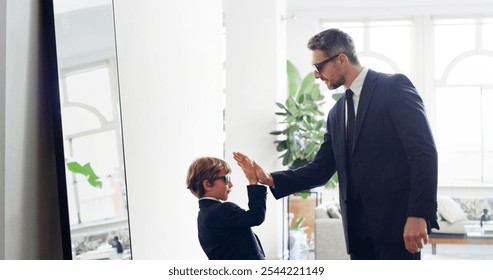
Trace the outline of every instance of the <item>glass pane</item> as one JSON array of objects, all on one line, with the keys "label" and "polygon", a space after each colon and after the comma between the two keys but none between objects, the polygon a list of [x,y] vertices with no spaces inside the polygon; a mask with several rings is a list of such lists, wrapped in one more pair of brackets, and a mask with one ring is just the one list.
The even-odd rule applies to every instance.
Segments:
[{"label": "glass pane", "polygon": [[113,120],[113,113],[111,96],[113,96],[110,85],[110,79],[108,67],[102,68],[71,75],[66,78],[67,84],[68,102],[80,102],[91,106],[95,108],[109,121]]},{"label": "glass pane", "polygon": [[357,21],[355,22],[327,22],[322,25],[323,26],[323,30],[330,28],[337,28],[349,34],[352,38],[355,44],[356,53],[357,52],[361,52],[363,51],[365,46],[364,45],[365,40],[364,39],[364,22]]},{"label": "glass pane", "polygon": [[303,194],[296,194],[288,196],[289,240],[289,256],[290,260],[310,259],[309,252],[314,247],[315,214],[314,210],[320,202],[319,192],[312,191],[312,192],[303,193],[308,196],[303,198]]},{"label": "glass pane", "polygon": [[448,77],[446,77],[447,84],[454,85],[493,85],[493,68],[490,66],[493,65],[493,57],[482,55],[475,55],[466,58],[457,63],[450,73]]},{"label": "glass pane", "polygon": [[488,22],[489,23],[485,23],[482,28],[482,34],[483,48],[491,50],[493,50],[493,35],[492,37],[493,31],[493,19],[489,19]]},{"label": "glass pane", "polygon": [[119,146],[115,145],[117,139],[114,131],[109,131],[95,134],[91,134],[80,138],[74,139],[71,148],[73,152],[72,157],[81,163],[91,162],[94,169],[99,174],[106,175],[104,176],[110,175],[121,167],[121,160],[118,151]]},{"label": "glass pane", "polygon": [[[409,24],[405,25],[401,22],[395,22],[396,26],[382,26],[370,28],[370,49],[372,52],[376,52],[388,58],[398,65],[399,69],[389,72],[399,72],[408,75],[410,74],[410,63],[411,29]],[[388,38],[392,38],[392,43],[388,43]]]},{"label": "glass pane", "polygon": [[88,130],[100,128],[102,125],[101,120],[93,113],[82,107],[75,106],[71,106],[62,108],[63,124],[62,124],[65,135],[70,135]]},{"label": "glass pane", "polygon": [[446,88],[437,88],[436,93],[436,130],[435,137],[437,145],[439,158],[439,181],[440,185],[450,185],[471,182],[479,183],[481,180],[481,117],[480,88],[466,87],[457,88],[450,87]]},{"label": "glass pane", "polygon": [[394,68],[390,65],[387,62],[375,57],[369,56],[360,56],[360,63],[364,66],[366,66],[376,71],[387,73],[394,73],[399,72],[399,70]]},{"label": "glass pane", "polygon": [[[375,70],[390,73],[403,73],[410,76],[411,66],[411,62],[410,58],[411,50],[411,22],[408,20],[391,20],[387,21],[372,21],[366,22],[362,21],[344,22],[326,22],[322,25],[323,29],[332,28],[338,28],[348,33],[354,40],[356,50],[359,55],[360,61],[363,65]],[[392,44],[387,43],[389,37],[395,38]],[[366,29],[369,33],[364,33]]]},{"label": "glass pane", "polygon": [[493,184],[493,110],[491,109],[493,105],[493,89],[484,89],[482,92],[482,110],[483,118],[482,120],[483,128],[483,181],[486,183]]},{"label": "glass pane", "polygon": [[104,187],[98,188],[89,185],[83,177],[77,179],[77,183],[73,185],[72,193],[76,187],[77,188],[79,203],[79,212],[80,221],[76,220],[71,220],[72,225],[108,219],[112,219],[118,217],[125,217],[126,214],[123,201],[122,199],[123,195],[119,186],[110,181],[111,177],[102,178],[103,186]]},{"label": "glass pane", "polygon": [[435,21],[434,33],[435,37],[434,39],[435,49],[435,78],[440,80],[445,69],[451,61],[461,53],[475,49],[476,45],[476,37],[475,26],[469,22],[463,23],[458,22],[454,24],[450,22],[445,25],[437,25],[437,21]]}]

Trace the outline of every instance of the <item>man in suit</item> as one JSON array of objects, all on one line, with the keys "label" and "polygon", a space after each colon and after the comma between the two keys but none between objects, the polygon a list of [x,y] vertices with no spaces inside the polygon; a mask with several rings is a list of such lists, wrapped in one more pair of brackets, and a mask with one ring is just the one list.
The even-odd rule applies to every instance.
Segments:
[{"label": "man in suit", "polygon": [[[277,199],[297,192],[325,184],[337,170],[339,178],[339,194],[347,251],[352,259],[420,259],[420,251],[428,241],[428,234],[431,228],[438,228],[436,217],[437,175],[437,152],[421,98],[408,78],[401,74],[390,75],[376,72],[360,65],[355,50],[352,38],[344,32],[337,29],[328,29],[309,39],[308,47],[311,51],[315,77],[323,81],[330,90],[343,86],[347,89],[345,96],[339,99],[329,113],[324,141],[312,162],[298,169],[267,173],[257,164],[257,175],[261,183],[269,185],[273,194]],[[239,153],[234,159],[243,160]]]}]

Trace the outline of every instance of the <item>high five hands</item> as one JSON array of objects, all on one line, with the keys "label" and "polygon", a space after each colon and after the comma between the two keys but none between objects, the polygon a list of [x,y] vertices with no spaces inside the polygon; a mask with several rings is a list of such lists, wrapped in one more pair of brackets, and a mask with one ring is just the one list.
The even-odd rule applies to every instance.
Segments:
[{"label": "high five hands", "polygon": [[238,164],[243,170],[248,179],[249,177],[250,184],[253,184],[252,183],[248,174],[247,176],[247,171],[249,175],[252,172],[254,172],[256,176],[255,176],[258,181],[254,184],[259,183],[264,184],[269,186],[273,186],[274,184],[272,177],[269,173],[267,173],[254,161],[249,158],[245,155],[239,152],[233,152],[233,156],[234,160],[236,160]]},{"label": "high five hands", "polygon": [[254,161],[243,155],[235,155],[238,154],[234,152],[233,154],[234,158],[237,162],[237,163],[242,169],[249,182],[250,185],[254,185],[258,184],[259,179],[258,181],[254,164]]}]

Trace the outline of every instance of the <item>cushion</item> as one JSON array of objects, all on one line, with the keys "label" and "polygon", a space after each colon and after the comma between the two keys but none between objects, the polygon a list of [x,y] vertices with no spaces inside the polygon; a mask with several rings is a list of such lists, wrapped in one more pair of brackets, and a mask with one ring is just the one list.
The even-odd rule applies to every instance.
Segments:
[{"label": "cushion", "polygon": [[329,217],[330,218],[336,218],[340,219],[342,217],[341,212],[340,206],[337,200],[333,199],[329,201],[328,201],[325,203],[324,203],[327,214]]},{"label": "cushion", "polygon": [[341,219],[341,214],[339,208],[337,206],[333,205],[334,206],[330,206],[327,210],[328,214],[330,218],[334,218]]},{"label": "cushion", "polygon": [[439,221],[443,221],[444,219],[443,218],[437,210],[437,214],[436,212],[437,216],[437,220]]},{"label": "cushion", "polygon": [[481,216],[483,212],[483,209],[487,209],[491,211],[493,210],[493,198],[489,197],[461,197],[459,198],[453,198],[465,213],[469,220],[480,220]]},{"label": "cushion", "polygon": [[325,219],[323,218],[329,219],[330,217],[327,210],[324,205],[320,205],[315,208],[315,218],[318,219]]},{"label": "cushion", "polygon": [[467,216],[461,208],[451,197],[447,196],[438,196],[438,212],[442,218],[450,223],[455,223],[461,221],[467,220]]}]

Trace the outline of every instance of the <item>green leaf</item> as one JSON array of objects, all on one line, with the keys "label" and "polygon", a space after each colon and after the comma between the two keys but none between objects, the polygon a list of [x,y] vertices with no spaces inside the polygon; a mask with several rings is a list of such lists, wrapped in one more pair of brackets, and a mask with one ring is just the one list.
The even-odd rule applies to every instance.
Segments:
[{"label": "green leaf", "polygon": [[291,165],[289,164],[291,163],[288,154],[289,156],[289,152],[285,154],[283,160],[282,164],[285,166]]},{"label": "green leaf", "polygon": [[323,100],[323,96],[321,96],[320,89],[318,86],[313,86],[310,92],[310,96],[312,100],[317,101],[321,100],[322,98]]},{"label": "green leaf", "polygon": [[277,102],[275,103],[280,109],[287,110],[286,106],[284,104]]},{"label": "green leaf", "polygon": [[345,94],[343,93],[333,93],[332,96],[333,100],[337,101],[338,100]]},{"label": "green leaf", "polygon": [[305,152],[306,152],[306,156],[310,161],[314,159],[315,156],[317,151],[318,151],[318,148],[315,142],[309,142],[306,147]]},{"label": "green leaf", "polygon": [[305,219],[302,217],[300,217],[296,222],[295,227],[296,229],[300,229],[302,224],[303,223]]},{"label": "green leaf", "polygon": [[305,219],[306,218],[301,217],[297,219],[294,226],[290,226],[289,229],[290,230],[300,230],[303,223]]},{"label": "green leaf", "polygon": [[314,77],[313,73],[309,73],[303,80],[299,90],[299,93],[305,94],[310,92],[312,88],[314,85]]},{"label": "green leaf", "polygon": [[85,176],[88,181],[88,183],[92,186],[96,188],[100,188],[102,187],[102,183],[99,179],[99,178],[95,173],[90,164],[91,163],[87,163],[83,166],[79,164],[80,163],[73,161],[75,162],[68,162],[67,165],[68,169],[73,172]]},{"label": "green leaf", "polygon": [[99,177],[90,176],[87,178],[89,183],[94,187],[98,188],[102,188],[102,183],[99,179]]},{"label": "green leaf", "polygon": [[332,177],[326,184],[324,187],[329,189],[333,189],[337,187],[339,182],[338,177],[338,173],[336,172]]},{"label": "green leaf", "polygon": [[279,152],[283,152],[281,151],[287,150],[287,142],[285,139],[284,141],[280,141],[277,146],[276,149]]},{"label": "green leaf", "polygon": [[77,162],[70,162],[66,164],[69,170],[75,173],[81,173],[85,172],[85,169]]},{"label": "green leaf", "polygon": [[287,64],[287,71],[289,96],[295,96],[297,92],[297,87],[298,89],[301,80],[299,72],[293,64],[288,59]]},{"label": "green leaf", "polygon": [[304,199],[307,199],[310,195],[310,193],[308,192],[300,192],[300,196]]},{"label": "green leaf", "polygon": [[305,95],[301,95],[303,94],[299,95],[298,96],[297,101],[299,104],[303,104],[305,99]]}]

